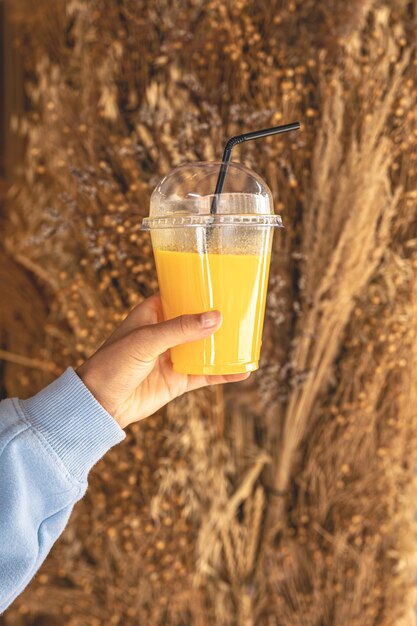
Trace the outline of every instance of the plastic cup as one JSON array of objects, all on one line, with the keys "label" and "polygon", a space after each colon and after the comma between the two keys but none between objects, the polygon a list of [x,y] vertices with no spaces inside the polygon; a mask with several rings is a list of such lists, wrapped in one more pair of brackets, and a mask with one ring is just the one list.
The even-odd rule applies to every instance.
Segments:
[{"label": "plastic cup", "polygon": [[217,211],[214,215],[209,212],[221,163],[188,163],[171,171],[156,187],[151,197],[150,216],[142,221],[142,229],[150,230],[164,316],[167,320],[182,315],[216,309],[222,312],[223,322],[219,330],[208,338],[171,348],[171,357],[174,370],[181,373],[206,375],[240,373],[257,370],[259,363],[273,235],[275,227],[282,227],[281,217],[273,213],[272,195],[267,185],[257,174],[240,164],[232,162],[228,164],[227,175],[222,193],[216,197]]}]

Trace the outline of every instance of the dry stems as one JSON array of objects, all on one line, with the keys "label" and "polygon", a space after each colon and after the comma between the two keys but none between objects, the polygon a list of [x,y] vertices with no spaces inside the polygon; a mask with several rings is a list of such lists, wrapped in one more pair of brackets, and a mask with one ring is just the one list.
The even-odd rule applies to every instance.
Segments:
[{"label": "dry stems", "polygon": [[[95,0],[39,1],[29,12],[18,2],[29,106],[26,117],[13,122],[27,138],[25,179],[13,196],[4,235],[10,265],[9,300],[1,309],[9,354],[5,379],[10,393],[28,393],[45,383],[47,375],[84,359],[136,303],[156,288],[149,241],[139,230],[140,217],[147,212],[150,192],[157,179],[180,161],[220,157],[222,141],[237,130],[272,124],[298,116],[305,122],[302,134],[240,149],[239,157],[266,177],[287,226],[285,237],[276,240],[261,372],[237,390],[205,391],[173,403],[165,412],[131,428],[126,442],[95,468],[87,497],[77,506],[70,525],[33,583],[4,618],[5,624],[31,623],[38,615],[70,625],[132,624],[220,626],[413,625],[415,529],[414,525],[417,383],[415,378],[417,293],[415,62],[416,8],[413,2],[269,2],[188,0],[184,3]],[[29,288],[35,319],[22,314]]]}]

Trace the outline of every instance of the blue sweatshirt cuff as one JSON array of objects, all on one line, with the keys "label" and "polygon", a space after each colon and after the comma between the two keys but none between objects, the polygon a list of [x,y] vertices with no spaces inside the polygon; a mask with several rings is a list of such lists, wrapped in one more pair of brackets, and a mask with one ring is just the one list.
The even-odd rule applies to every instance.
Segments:
[{"label": "blue sweatshirt cuff", "polygon": [[26,400],[18,401],[25,416],[32,426],[52,448],[71,476],[82,482],[86,481],[89,470],[110,448],[124,439],[125,433],[111,416],[99,403],[87,388],[72,368],[68,368],[61,376],[34,396]]}]

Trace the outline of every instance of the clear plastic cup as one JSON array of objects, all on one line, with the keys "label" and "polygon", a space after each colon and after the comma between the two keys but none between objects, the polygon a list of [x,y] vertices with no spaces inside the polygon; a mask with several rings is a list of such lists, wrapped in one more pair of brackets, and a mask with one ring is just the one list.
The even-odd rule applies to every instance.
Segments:
[{"label": "clear plastic cup", "polygon": [[[276,227],[282,227],[281,217],[273,213],[272,195],[266,183],[254,172],[240,164],[229,162],[223,192],[217,197],[213,195],[221,163],[199,162],[183,165],[173,170],[157,185],[151,197],[150,216],[142,221],[142,229],[150,230],[165,320],[182,315],[216,309],[222,312],[223,324],[211,337],[170,349],[174,370],[181,373],[213,375],[248,372],[258,368],[262,336],[273,234]],[[216,213],[210,213],[216,197]]]}]

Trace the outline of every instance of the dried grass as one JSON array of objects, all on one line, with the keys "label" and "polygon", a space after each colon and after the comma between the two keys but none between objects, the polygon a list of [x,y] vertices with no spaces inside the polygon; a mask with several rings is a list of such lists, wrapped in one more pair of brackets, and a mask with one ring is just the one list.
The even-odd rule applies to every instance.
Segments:
[{"label": "dried grass", "polygon": [[[243,128],[268,125],[298,117],[305,121],[302,134],[241,147],[240,158],[266,177],[288,228],[275,244],[261,371],[238,389],[205,390],[171,404],[165,411],[130,429],[125,445],[113,450],[93,472],[90,491],[75,510],[72,521],[35,580],[4,617],[4,625],[37,623],[99,626],[106,624],[282,626],[385,626],[414,624],[415,528],[417,425],[417,349],[416,116],[416,4],[411,2],[257,2],[188,1],[183,3],[94,0],[40,1],[29,15],[25,2],[18,4],[30,107],[26,118],[13,121],[28,141],[24,183],[14,190],[4,236],[11,276],[23,276],[1,311],[8,339],[6,381],[9,393],[28,394],[43,384],[51,373],[83,360],[124,316],[127,309],[156,288],[149,241],[139,230],[139,219],[147,213],[150,191],[159,177],[183,160],[218,158],[224,138]],[[30,276],[39,330],[36,334],[22,310],[22,288]]]}]

